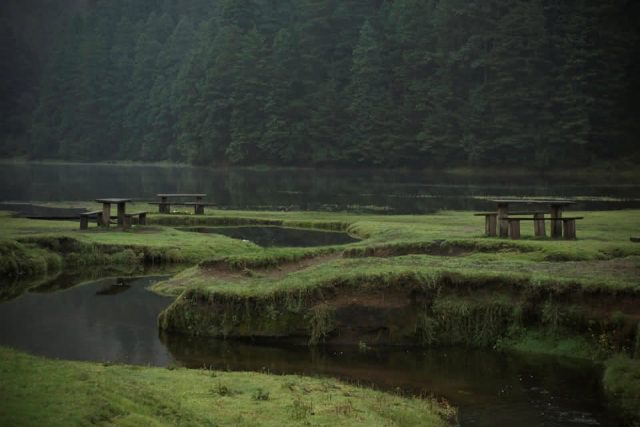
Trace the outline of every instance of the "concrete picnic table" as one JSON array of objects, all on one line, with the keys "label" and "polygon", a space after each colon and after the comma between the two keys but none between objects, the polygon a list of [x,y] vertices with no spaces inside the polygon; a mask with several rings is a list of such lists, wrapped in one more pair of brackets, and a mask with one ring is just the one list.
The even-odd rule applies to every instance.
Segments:
[{"label": "concrete picnic table", "polygon": [[94,200],[98,203],[103,203],[102,218],[103,216],[102,225],[104,227],[109,227],[110,218],[111,210],[111,204],[117,204],[117,222],[118,226],[122,226],[125,222],[126,207],[126,203],[131,202],[131,199],[119,198],[103,198]]},{"label": "concrete picnic table", "polygon": [[552,220],[562,218],[562,214],[565,207],[569,205],[575,204],[575,202],[570,200],[564,200],[558,199],[554,200],[526,199],[493,199],[489,201],[497,203],[497,219],[499,227],[499,233],[500,237],[508,237],[508,223],[502,219],[508,217],[509,209],[509,204],[519,204],[542,205],[550,206],[551,230],[551,237],[558,237],[562,236],[562,225],[561,221],[554,221]]}]

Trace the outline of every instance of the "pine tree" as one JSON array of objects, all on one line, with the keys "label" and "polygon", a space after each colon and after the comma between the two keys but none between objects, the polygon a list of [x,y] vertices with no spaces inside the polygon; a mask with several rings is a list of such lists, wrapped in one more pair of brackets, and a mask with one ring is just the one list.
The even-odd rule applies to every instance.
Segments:
[{"label": "pine tree", "polygon": [[379,39],[373,27],[369,21],[365,21],[361,31],[359,41],[353,53],[352,79],[350,112],[352,120],[352,137],[355,145],[351,150],[352,159],[360,163],[377,165],[382,164],[389,151],[393,149],[390,145],[388,130],[388,114],[390,110],[390,96],[388,88],[388,77],[383,65],[383,53]]}]

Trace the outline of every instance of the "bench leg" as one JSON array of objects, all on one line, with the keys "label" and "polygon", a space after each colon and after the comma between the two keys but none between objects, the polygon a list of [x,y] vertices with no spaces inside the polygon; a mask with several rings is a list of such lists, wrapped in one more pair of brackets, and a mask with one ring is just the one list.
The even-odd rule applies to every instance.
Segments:
[{"label": "bench leg", "polygon": [[563,229],[564,239],[569,240],[575,240],[576,238],[576,221],[574,220],[564,220],[563,223]]},{"label": "bench leg", "polygon": [[551,224],[551,237],[555,239],[561,238],[562,236],[563,221],[560,219],[553,219],[552,217]]},{"label": "bench leg", "polygon": [[546,235],[544,216],[544,214],[534,214],[534,235],[537,237],[545,237]]},{"label": "bench leg", "polygon": [[497,235],[496,231],[497,229],[497,220],[496,215],[486,215],[485,218],[485,235],[490,237],[495,236]]},{"label": "bench leg", "polygon": [[81,216],[80,219],[80,230],[84,230],[88,229],[88,222],[89,220],[87,216]]},{"label": "bench leg", "polygon": [[509,231],[509,235],[512,240],[515,240],[520,238],[520,221],[518,220],[509,220],[508,223]]},{"label": "bench leg", "polygon": [[111,209],[109,204],[103,204],[102,221],[98,224],[102,227],[104,227],[108,228],[110,223],[110,215]]},{"label": "bench leg", "polygon": [[143,214],[139,214],[138,224],[141,225],[146,225],[146,213],[141,213]]},{"label": "bench leg", "polygon": [[124,225],[125,209],[125,204],[123,203],[118,203],[117,206],[117,222],[118,226],[122,226]]},{"label": "bench leg", "polygon": [[170,204],[168,203],[160,203],[159,206],[159,213],[165,214],[169,214],[170,212]]},{"label": "bench leg", "polygon": [[128,215],[125,215],[122,219],[122,228],[125,229],[125,230],[131,228],[132,216]]},{"label": "bench leg", "polygon": [[508,204],[498,204],[497,214],[497,218],[499,230],[499,236],[503,238],[508,237],[509,225],[507,221],[502,219],[508,216]]},{"label": "bench leg", "polygon": [[204,215],[204,207],[205,206],[196,204],[195,206],[194,204],[194,211],[195,215]]}]

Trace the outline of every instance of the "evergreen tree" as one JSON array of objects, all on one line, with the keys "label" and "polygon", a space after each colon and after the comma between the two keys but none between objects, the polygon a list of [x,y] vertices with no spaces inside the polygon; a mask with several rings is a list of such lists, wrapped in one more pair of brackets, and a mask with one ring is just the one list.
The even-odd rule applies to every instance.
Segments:
[{"label": "evergreen tree", "polygon": [[358,162],[378,165],[383,163],[390,150],[393,150],[388,132],[388,115],[391,110],[387,73],[384,67],[381,44],[373,27],[369,21],[365,21],[360,34],[360,39],[353,52],[353,77],[351,91],[351,104],[349,108],[352,119],[352,136],[355,145],[351,150],[352,159]]}]

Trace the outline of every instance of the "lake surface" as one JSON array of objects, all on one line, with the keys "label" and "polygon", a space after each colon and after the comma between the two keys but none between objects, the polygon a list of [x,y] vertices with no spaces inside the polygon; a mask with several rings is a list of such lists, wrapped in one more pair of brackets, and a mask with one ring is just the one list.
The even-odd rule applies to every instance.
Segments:
[{"label": "lake surface", "polygon": [[327,231],[300,229],[272,226],[241,226],[237,227],[186,227],[178,228],[178,230],[191,232],[219,234],[236,239],[247,240],[263,247],[307,247],[339,245],[357,242],[358,239],[351,237],[348,233]]},{"label": "lake surface", "polygon": [[356,170],[281,169],[263,170],[235,168],[215,169],[181,166],[4,163],[0,169],[0,201],[85,201],[103,197],[124,197],[142,200],[154,200],[157,193],[206,193],[208,200],[225,209],[320,210],[389,213],[424,213],[440,209],[463,210],[494,209],[494,205],[485,199],[493,197],[550,197],[573,198],[577,200],[576,210],[592,210],[630,208],[640,208],[640,183],[613,176],[582,177],[564,177],[537,175],[500,176],[482,175],[449,175],[441,173]]},{"label": "lake surface", "polygon": [[137,278],[105,278],[49,293],[28,293],[8,302],[0,303],[0,343],[43,356],[79,360],[105,361],[164,366],[174,362],[193,368],[208,367],[220,369],[330,376],[407,394],[433,394],[447,399],[459,408],[461,426],[582,426],[587,425],[618,426],[615,415],[604,406],[599,380],[601,373],[598,367],[588,362],[563,358],[497,353],[464,349],[404,349],[400,348],[360,349],[356,347],[315,348],[253,344],[174,335],[159,335],[156,323],[157,314],[172,301],[148,292],[145,288],[160,279],[156,277]]}]

